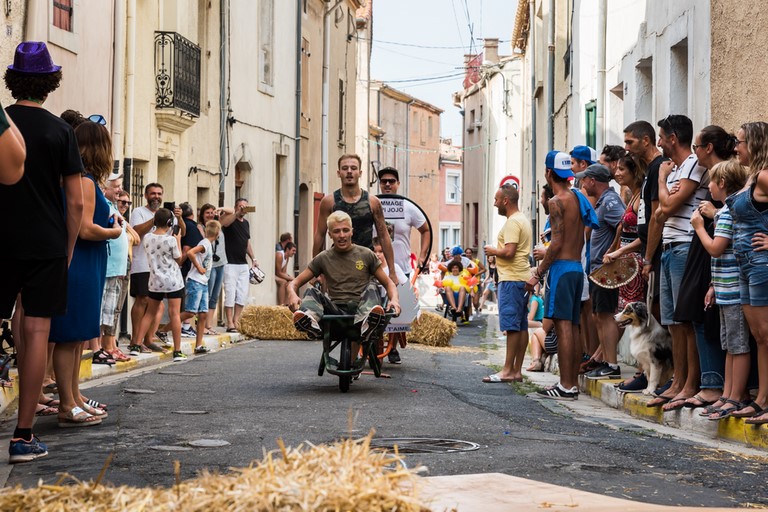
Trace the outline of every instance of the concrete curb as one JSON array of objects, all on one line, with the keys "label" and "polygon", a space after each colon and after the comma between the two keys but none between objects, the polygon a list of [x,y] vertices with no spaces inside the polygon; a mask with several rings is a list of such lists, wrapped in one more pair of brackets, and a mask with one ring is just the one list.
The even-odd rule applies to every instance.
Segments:
[{"label": "concrete curb", "polygon": [[[82,358],[80,372],[81,382],[102,378],[132,371],[138,369],[157,365],[163,362],[169,362],[172,358],[172,351],[170,348],[166,354],[154,353],[131,357],[131,361],[117,363],[113,365],[92,365],[92,351],[85,351]],[[223,333],[216,335],[204,336],[203,341],[204,345],[212,352],[228,348],[234,343],[246,339],[241,333]],[[0,388],[0,415],[4,414],[13,404],[15,408],[15,402],[18,397],[18,381],[17,372],[14,368],[10,373],[13,386]],[[181,349],[184,354],[189,356],[194,354],[195,340],[191,338],[181,338]]]},{"label": "concrete curb", "polygon": [[614,385],[621,380],[590,380],[583,376],[579,377],[580,388],[582,392],[603,402],[613,408],[618,409],[629,415],[655,423],[692,432],[714,439],[719,439],[734,442],[758,449],[768,449],[768,425],[754,425],[746,424],[742,418],[731,417],[717,421],[712,421],[699,415],[701,409],[682,408],[675,411],[664,412],[661,407],[647,407],[646,404],[653,398],[640,394],[621,393]]}]

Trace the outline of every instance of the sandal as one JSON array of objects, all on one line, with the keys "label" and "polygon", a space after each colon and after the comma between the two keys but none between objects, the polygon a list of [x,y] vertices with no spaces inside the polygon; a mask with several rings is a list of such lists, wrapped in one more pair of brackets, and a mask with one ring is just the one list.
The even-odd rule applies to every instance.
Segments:
[{"label": "sandal", "polygon": [[124,354],[119,348],[117,348],[112,351],[109,351],[108,354],[117,362],[123,362],[130,361],[131,359],[128,355]]},{"label": "sandal", "polygon": [[526,371],[533,372],[543,372],[544,366],[544,365],[540,358],[534,358],[531,363],[526,369]]},{"label": "sandal", "polygon": [[108,412],[102,409],[90,406],[86,403],[84,403],[83,409],[90,415],[104,419],[104,418],[108,417]]},{"label": "sandal", "polygon": [[651,407],[659,407],[664,405],[668,402],[672,400],[672,397],[661,396],[657,396],[646,403],[646,407],[650,408]]},{"label": "sandal", "polygon": [[85,404],[89,406],[90,407],[100,409],[106,411],[108,406],[95,400],[91,399],[86,399],[84,398],[83,400]]},{"label": "sandal", "polygon": [[204,332],[205,335],[218,335],[218,332],[215,330],[210,328],[206,328],[206,329]]},{"label": "sandal", "polygon": [[[762,407],[755,401],[751,401],[740,409],[732,413],[732,417],[743,418],[749,418],[755,416],[759,416],[765,412],[766,412],[766,409]],[[747,408],[751,408],[754,410],[751,412],[742,412]]]},{"label": "sandal", "polygon": [[59,411],[58,406],[46,406],[42,404],[38,404],[35,413],[36,416],[45,416],[58,415]]},{"label": "sandal", "polygon": [[114,358],[102,349],[101,349],[93,354],[92,364],[101,364],[112,365],[116,362]]},{"label": "sandal", "polygon": [[91,415],[79,407],[75,407],[70,411],[63,414],[64,415],[59,414],[58,419],[58,426],[62,428],[83,427],[88,427],[100,424],[102,422],[101,418]]},{"label": "sandal", "polygon": [[[155,342],[151,342],[145,345],[145,347],[149,349],[150,352],[165,353],[168,351],[166,349]],[[142,351],[143,353],[143,348]]]},{"label": "sandal", "polygon": [[717,421],[726,418],[730,416],[736,411],[744,407],[746,404],[734,400],[726,399],[726,402],[734,406],[726,409],[722,407],[708,416],[708,420]]},{"label": "sandal", "polygon": [[58,407],[60,403],[61,402],[57,399],[51,398],[48,399],[43,401],[39,401],[38,404],[41,405],[48,407]]},{"label": "sandal", "polygon": [[[714,413],[719,411],[725,403],[730,402],[729,398],[725,397],[726,396],[721,396],[712,404],[705,407],[699,414],[701,416],[708,416]],[[721,403],[721,406],[716,404]]]}]

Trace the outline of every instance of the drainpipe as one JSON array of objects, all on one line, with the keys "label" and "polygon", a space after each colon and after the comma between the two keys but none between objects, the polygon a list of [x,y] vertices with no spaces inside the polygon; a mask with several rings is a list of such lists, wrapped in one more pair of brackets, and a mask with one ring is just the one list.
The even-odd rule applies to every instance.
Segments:
[{"label": "drainpipe", "polygon": [[[301,167],[300,163],[301,123],[302,78],[302,21],[303,11],[302,4],[303,0],[296,0],[296,66],[295,75],[296,73],[295,125],[295,154],[294,191],[294,215],[293,232],[295,237],[298,238],[299,229],[300,207],[300,186],[301,178],[300,171]],[[295,270],[298,269],[299,256],[297,248],[297,253],[294,259]]]},{"label": "drainpipe", "polygon": [[124,176],[124,181],[130,188],[132,175],[132,161],[134,138],[134,129],[135,87],[136,32],[136,0],[127,0],[127,32],[126,45],[127,49],[126,66],[126,88],[125,109],[126,115],[125,138],[124,164],[123,168]]},{"label": "drainpipe", "polygon": [[537,224],[538,215],[533,215],[533,212],[538,212],[537,205],[537,122],[535,93],[536,87],[535,46],[535,0],[529,0],[530,9],[529,16],[529,41],[528,50],[530,70],[530,87],[531,131],[532,135],[531,140],[531,207],[532,227],[533,233],[538,233]]},{"label": "drainpipe", "polygon": [[228,129],[227,120],[229,113],[229,101],[227,83],[228,83],[229,57],[229,0],[221,0],[220,7],[220,50],[219,54],[220,62],[220,74],[219,85],[220,91],[219,106],[220,110],[219,115],[220,129],[219,152],[219,161],[220,176],[218,196],[217,202],[218,206],[224,206],[223,202],[225,186],[225,180],[228,173],[229,156],[228,153]]},{"label": "drainpipe", "polygon": [[605,117],[606,66],[606,48],[607,4],[606,0],[599,0],[598,9],[598,61],[597,84],[596,145],[595,149],[599,152],[604,144],[606,134]]},{"label": "drainpipe", "polygon": [[555,0],[549,0],[548,9],[549,13],[548,28],[548,56],[547,71],[548,83],[547,106],[547,139],[548,151],[554,147],[554,94],[555,80],[554,76],[555,40]]},{"label": "drainpipe", "polygon": [[114,162],[114,172],[119,172],[123,151],[123,114],[126,42],[125,38],[126,18],[126,7],[125,2],[116,2],[114,16],[114,43],[115,47],[113,67],[112,88],[113,92],[111,114],[112,137]]},{"label": "drainpipe", "polygon": [[321,166],[322,190],[325,194],[329,189],[329,174],[328,170],[329,150],[329,122],[328,115],[330,99],[330,82],[329,73],[331,30],[330,14],[341,4],[343,0],[337,0],[335,4],[325,11],[323,24],[324,38],[323,56],[322,85],[322,124],[321,147]]},{"label": "drainpipe", "polygon": [[[410,195],[410,189],[409,185],[410,179],[410,144],[411,140],[410,133],[410,110],[411,106],[414,102],[414,100],[410,100],[406,105],[406,120],[405,127],[406,125],[405,133],[406,137],[405,144],[406,157],[405,174],[405,183],[404,192],[402,195],[406,196]],[[395,153],[395,161],[393,166],[397,169],[397,156]]]}]

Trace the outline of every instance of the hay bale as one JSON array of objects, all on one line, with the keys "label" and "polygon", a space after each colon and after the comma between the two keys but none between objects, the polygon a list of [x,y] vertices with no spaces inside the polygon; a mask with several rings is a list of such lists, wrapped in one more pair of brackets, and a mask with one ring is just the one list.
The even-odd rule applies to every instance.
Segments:
[{"label": "hay bale", "polygon": [[450,340],[457,334],[457,328],[454,322],[448,320],[434,313],[428,312],[422,312],[419,318],[412,323],[412,330],[407,335],[407,341],[410,343],[417,343],[430,346],[443,347],[450,346]]},{"label": "hay bale", "polygon": [[240,320],[239,331],[249,338],[273,340],[306,340],[309,338],[305,334],[299,331],[294,327],[291,312],[286,306],[255,306],[251,305],[245,307]]},{"label": "hay bale", "polygon": [[393,455],[370,451],[371,435],[361,440],[348,440],[335,444],[286,449],[279,440],[280,450],[266,454],[262,461],[226,474],[203,472],[196,478],[181,482],[171,488],[137,488],[126,486],[117,487],[76,481],[69,485],[61,483],[67,476],[54,485],[39,485],[28,490],[18,486],[0,493],[0,510],[22,510],[26,512],[52,512],[82,510],[146,512],[177,510],[190,512],[231,511],[333,511],[346,510],[423,512],[429,510],[419,497],[420,486],[414,470],[405,469],[402,463],[396,464],[399,469],[387,470],[393,463]]}]

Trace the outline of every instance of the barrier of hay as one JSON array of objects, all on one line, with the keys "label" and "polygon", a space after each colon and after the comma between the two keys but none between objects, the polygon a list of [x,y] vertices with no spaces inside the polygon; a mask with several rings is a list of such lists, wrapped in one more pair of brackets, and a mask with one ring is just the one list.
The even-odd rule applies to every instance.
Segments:
[{"label": "barrier of hay", "polygon": [[457,328],[455,323],[448,320],[437,314],[429,312],[422,312],[419,318],[413,322],[411,332],[407,333],[407,341],[410,343],[416,343],[430,346],[443,347],[450,346],[450,340],[457,334]]},{"label": "barrier of hay", "polygon": [[245,307],[240,320],[239,331],[244,335],[250,338],[273,340],[306,340],[309,338],[305,334],[299,331],[294,327],[291,312],[286,306],[255,306],[251,305]]},{"label": "barrier of hay", "polygon": [[429,510],[418,496],[420,487],[414,471],[397,464],[400,469],[388,470],[393,462],[393,455],[370,451],[371,435],[359,440],[346,440],[333,445],[308,446],[288,449],[279,441],[280,450],[266,454],[262,461],[224,475],[204,472],[194,479],[178,483],[172,488],[138,488],[77,481],[70,485],[61,484],[69,477],[65,475],[56,485],[40,485],[36,488],[24,489],[20,486],[4,490],[0,497],[0,510],[16,510],[28,512],[54,512],[74,510],[147,512],[176,510],[188,512],[293,511],[341,511],[345,510],[425,512]]}]

